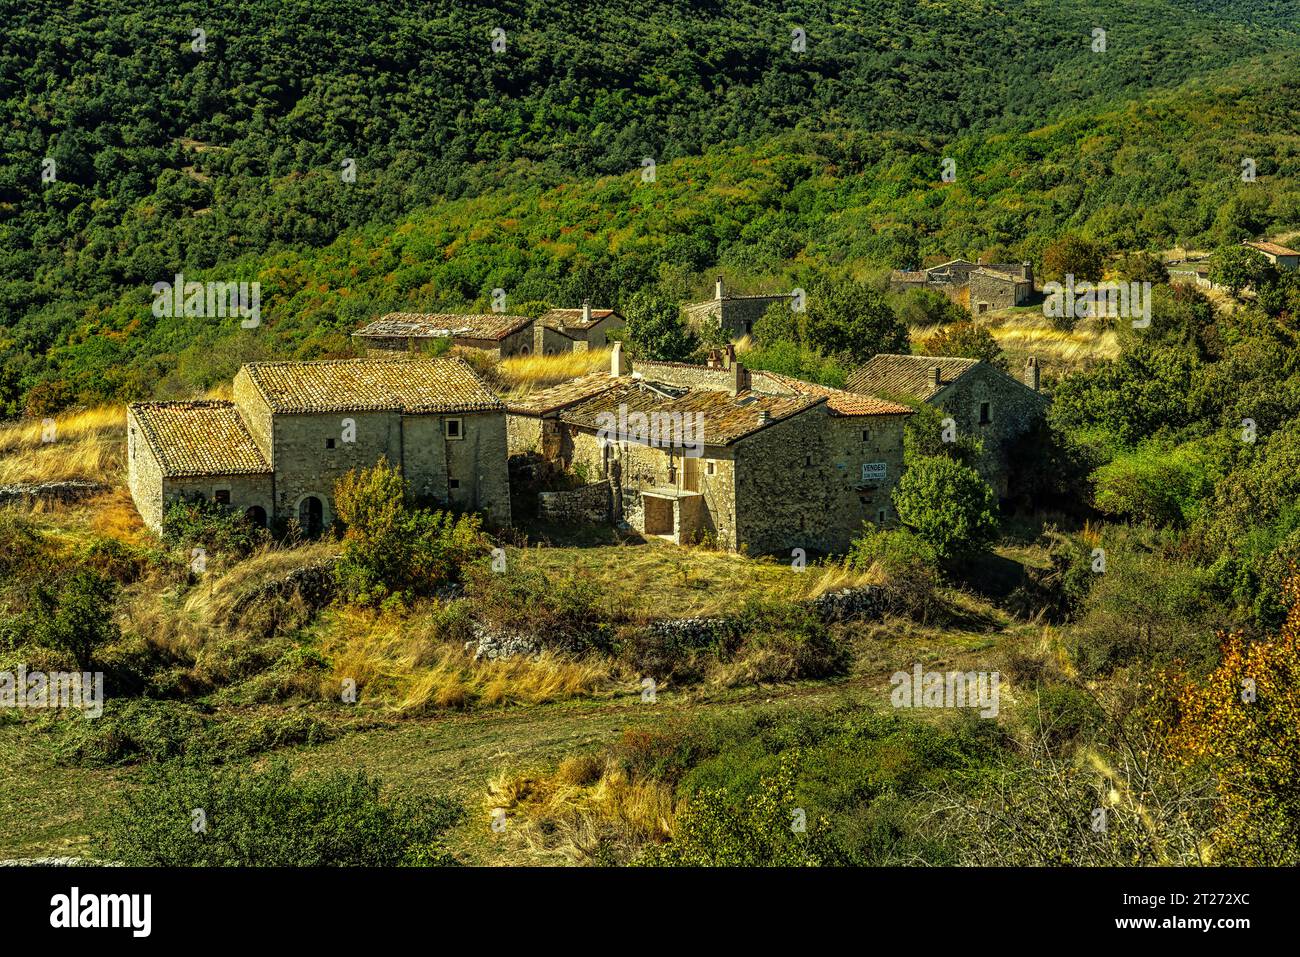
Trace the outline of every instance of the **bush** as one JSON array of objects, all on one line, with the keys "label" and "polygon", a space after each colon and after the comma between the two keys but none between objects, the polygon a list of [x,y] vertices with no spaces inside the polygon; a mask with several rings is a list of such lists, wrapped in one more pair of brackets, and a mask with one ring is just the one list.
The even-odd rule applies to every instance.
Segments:
[{"label": "bush", "polygon": [[361,772],[334,771],[294,779],[287,764],[277,761],[264,770],[234,768],[223,770],[173,762],[150,768],[140,785],[114,809],[97,841],[102,857],[127,866],[313,867],[326,866],[387,866],[455,863],[439,844],[445,833],[463,814],[457,805],[442,797],[384,802],[380,797],[380,781]]},{"label": "bush", "polygon": [[564,576],[550,576],[540,571],[526,568],[512,568],[504,573],[477,566],[468,577],[468,592],[483,623],[494,630],[533,636],[541,640],[546,647],[578,654],[590,650],[610,650],[613,644],[613,628],[600,604],[601,590],[594,581],[572,572]]},{"label": "bush", "polygon": [[69,654],[83,671],[90,670],[96,652],[120,638],[120,629],[114,617],[114,610],[118,589],[116,582],[92,570],[79,570],[51,585],[39,584],[35,587],[30,608],[24,619],[25,630],[37,644]]},{"label": "bush", "polygon": [[236,560],[244,558],[266,545],[271,539],[270,532],[221,504],[203,499],[173,502],[164,514],[162,536],[166,545],[188,549],[201,546],[207,553],[226,555]]},{"label": "bush", "polygon": [[440,585],[461,580],[464,566],[487,550],[479,517],[410,507],[407,502],[409,488],[399,471],[382,459],[374,468],[350,472],[335,485],[335,505],[337,517],[344,528],[342,557],[336,568],[336,577],[344,597],[361,604],[378,604],[390,599],[403,601],[410,597],[430,594]]},{"label": "bush", "polygon": [[852,542],[845,559],[847,567],[865,571],[874,565],[881,569],[886,577],[884,588],[887,609],[892,613],[905,615],[917,621],[928,621],[937,609],[938,601],[936,592],[941,580],[936,566],[937,556],[933,548],[919,537],[906,529],[885,530],[864,524],[863,534]]},{"label": "bush", "polygon": [[994,492],[974,470],[945,457],[923,457],[909,464],[894,490],[893,499],[900,521],[923,541],[942,562],[970,557],[980,552],[993,540],[997,530]]},{"label": "bush", "polygon": [[936,356],[955,356],[982,360],[1005,371],[1008,367],[1008,361],[1000,346],[986,327],[975,324],[967,320],[946,327],[921,341],[919,350],[921,354]]}]

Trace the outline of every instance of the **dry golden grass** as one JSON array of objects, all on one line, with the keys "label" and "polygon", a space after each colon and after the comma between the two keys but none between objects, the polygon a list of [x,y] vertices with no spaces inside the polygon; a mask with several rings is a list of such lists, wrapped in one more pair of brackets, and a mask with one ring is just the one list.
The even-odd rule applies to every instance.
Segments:
[{"label": "dry golden grass", "polygon": [[789,562],[767,558],[757,559],[734,553],[683,546],[652,540],[642,543],[595,548],[565,547],[507,548],[508,558],[513,567],[536,569],[553,576],[579,575],[594,582],[610,606],[633,619],[718,615],[733,613],[748,601],[769,599],[794,601],[810,599],[828,591],[874,582],[873,573],[848,570],[838,563],[810,564],[802,571],[795,570]]},{"label": "dry golden grass", "polygon": [[549,356],[543,355],[516,356],[502,360],[496,367],[496,372],[501,381],[518,396],[533,390],[545,388],[596,371],[609,369],[611,348],[593,350],[561,353]]},{"label": "dry golden grass", "polygon": [[533,658],[517,657],[500,660],[477,660],[459,644],[447,641],[434,615],[382,615],[358,608],[338,608],[328,614],[321,648],[332,664],[332,675],[325,680],[332,696],[344,679],[351,679],[373,699],[382,699],[398,712],[417,713],[436,710],[532,704],[610,693],[616,689],[607,663],[577,660],[547,651]]},{"label": "dry golden grass", "polygon": [[45,441],[46,431],[43,419],[30,419],[0,428],[0,484],[37,483],[77,479],[114,484],[121,482],[124,465],[125,433],[125,409],[121,406],[106,406],[54,416],[54,441]]},{"label": "dry golden grass", "polygon": [[1033,355],[1048,363],[1076,366],[1093,359],[1112,359],[1119,355],[1118,337],[1113,330],[1099,327],[1085,320],[1069,331],[1054,329],[1047,318],[1042,316],[1018,317],[988,329],[1003,350],[1014,357]]},{"label": "dry golden grass", "polygon": [[565,758],[553,773],[501,773],[489,781],[485,804],[490,813],[501,807],[511,820],[511,831],[534,853],[558,853],[574,861],[590,860],[601,844],[615,848],[618,855],[627,860],[648,843],[665,841],[672,833],[675,803],[671,788],[660,781],[631,778],[623,768],[590,755]]}]

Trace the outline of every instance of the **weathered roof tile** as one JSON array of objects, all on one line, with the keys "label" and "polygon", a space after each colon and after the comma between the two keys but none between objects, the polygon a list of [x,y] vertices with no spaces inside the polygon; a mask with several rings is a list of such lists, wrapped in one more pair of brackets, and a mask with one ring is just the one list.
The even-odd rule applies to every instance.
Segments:
[{"label": "weathered roof tile", "polygon": [[411,414],[504,409],[504,404],[464,360],[452,356],[429,359],[378,358],[303,362],[262,362],[246,364],[242,370],[275,413],[320,413],[354,411],[398,411]]},{"label": "weathered roof tile", "polygon": [[140,428],[144,439],[158,461],[165,477],[176,477],[211,475],[268,474],[271,470],[232,402],[216,401],[132,403],[129,408]]}]

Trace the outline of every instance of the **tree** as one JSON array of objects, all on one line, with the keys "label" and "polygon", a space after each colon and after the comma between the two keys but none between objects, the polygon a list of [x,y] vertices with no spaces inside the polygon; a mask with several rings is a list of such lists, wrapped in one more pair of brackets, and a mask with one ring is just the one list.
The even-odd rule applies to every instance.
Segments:
[{"label": "tree", "polygon": [[1148,282],[1155,284],[1168,283],[1169,275],[1167,267],[1158,257],[1144,251],[1125,253],[1118,266],[1117,272],[1125,281]]},{"label": "tree", "polygon": [[908,328],[971,322],[971,316],[967,310],[947,295],[932,289],[914,288],[906,291],[895,302],[895,308],[900,318]]},{"label": "tree", "polygon": [[982,360],[1005,371],[1008,367],[1006,356],[988,329],[968,321],[948,326],[921,341],[919,351],[924,355],[962,357]]},{"label": "tree", "polygon": [[96,652],[120,638],[120,629],[113,616],[118,587],[113,580],[92,570],[84,569],[73,572],[53,589],[41,583],[34,588],[33,605],[25,618],[36,643],[71,654],[80,670],[90,670]]},{"label": "tree", "polygon": [[1043,258],[1044,277],[1049,280],[1063,281],[1067,276],[1072,276],[1075,281],[1100,281],[1103,273],[1103,258],[1101,249],[1093,243],[1075,235],[1065,235],[1044,249]]},{"label": "tree", "polygon": [[677,304],[652,289],[643,289],[632,295],[625,309],[627,337],[638,355],[644,358],[668,361],[683,361],[698,347],[696,337],[687,325]]},{"label": "tree", "polygon": [[893,499],[900,521],[931,547],[941,560],[949,561],[969,557],[981,551],[995,536],[997,529],[995,493],[972,469],[942,455],[912,461],[893,491]]},{"label": "tree", "polygon": [[1240,633],[1224,637],[1220,665],[1202,682],[1187,682],[1179,698],[1181,718],[1172,737],[1184,762],[1209,768],[1218,787],[1217,828],[1214,850],[1215,864],[1260,866],[1293,866],[1300,862],[1300,723],[1295,719],[1300,712],[1300,582],[1293,570],[1284,587],[1284,603],[1290,610],[1279,632],[1270,640],[1250,642]]},{"label": "tree", "polygon": [[803,318],[806,314],[795,313],[787,302],[778,302],[769,307],[754,325],[752,335],[754,342],[760,346],[769,347],[782,342],[799,346],[804,338],[801,328]]},{"label": "tree", "polygon": [[825,279],[818,282],[808,294],[806,326],[809,343],[824,352],[854,363],[864,362],[879,353],[907,353],[909,349],[907,329],[889,305],[883,294],[867,285],[850,279],[838,280]]},{"label": "tree", "polygon": [[1243,289],[1249,287],[1257,288],[1276,280],[1276,271],[1266,258],[1254,250],[1244,246],[1235,244],[1221,247],[1212,255],[1209,277],[1212,282],[1228,289],[1235,296]]}]

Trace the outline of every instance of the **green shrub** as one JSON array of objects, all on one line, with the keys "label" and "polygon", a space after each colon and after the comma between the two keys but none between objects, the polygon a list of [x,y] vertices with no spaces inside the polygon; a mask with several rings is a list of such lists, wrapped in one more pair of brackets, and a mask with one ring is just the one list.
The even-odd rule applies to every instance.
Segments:
[{"label": "green shrub", "polygon": [[70,655],[81,670],[90,670],[95,654],[101,649],[120,638],[120,629],[114,617],[114,610],[118,589],[117,583],[93,570],[77,570],[51,584],[39,582],[34,589],[29,610],[24,619],[26,631],[36,643]]},{"label": "green shrub", "polygon": [[453,863],[440,844],[443,835],[463,815],[459,806],[444,798],[381,800],[380,781],[361,772],[334,771],[294,778],[286,763],[274,762],[264,770],[245,768],[214,769],[176,761],[148,769],[142,780],[111,813],[96,841],[101,857],[129,866],[175,867],[194,866],[248,867],[391,866]]},{"label": "green shrub", "polygon": [[173,502],[164,513],[162,535],[164,542],[170,546],[188,549],[200,547],[212,555],[224,555],[236,560],[246,557],[266,545],[271,537],[268,531],[222,504],[204,499]]},{"label": "green shrub", "polygon": [[894,490],[893,499],[900,521],[932,549],[939,560],[948,561],[969,557],[980,552],[992,541],[997,532],[996,501],[993,491],[974,470],[946,457],[935,456],[921,458],[909,464]]},{"label": "green shrub", "polygon": [[614,633],[609,614],[604,610],[599,586],[592,580],[575,572],[564,575],[550,575],[534,569],[512,567],[504,572],[495,572],[478,565],[470,571],[467,584],[469,596],[481,621],[489,627],[504,632],[536,636],[548,647],[575,653],[591,650],[610,650],[613,646]]}]

